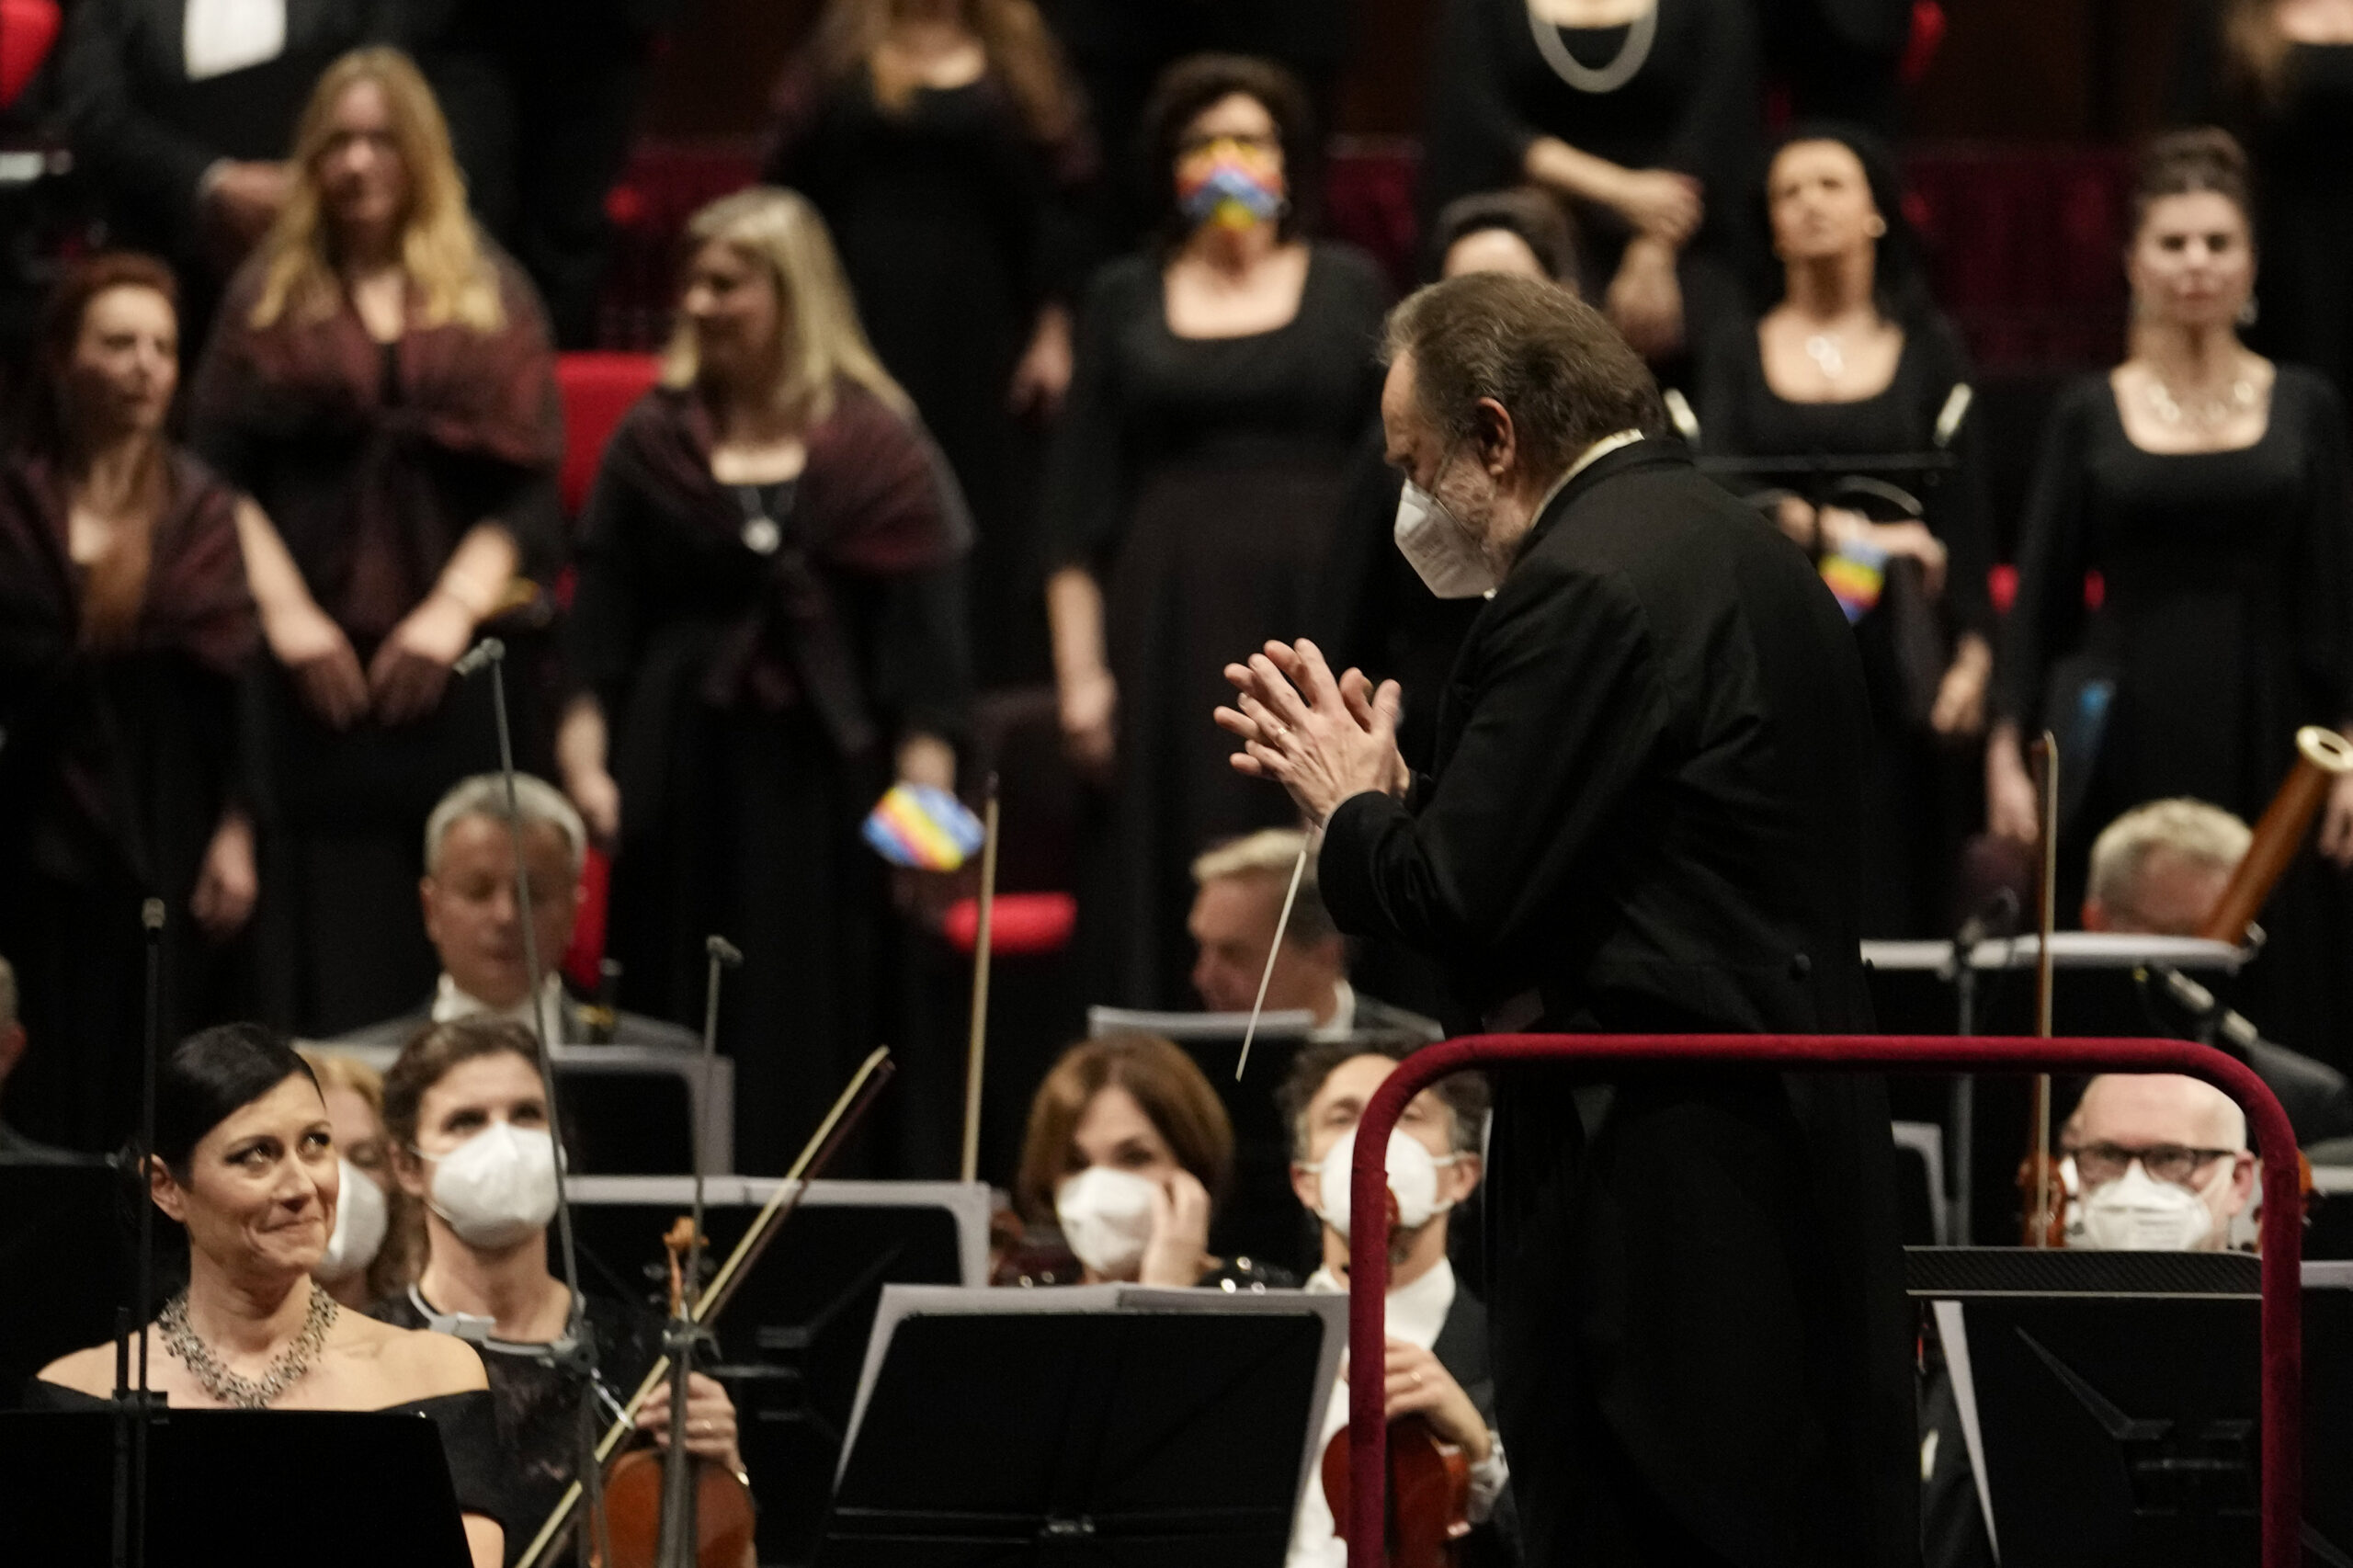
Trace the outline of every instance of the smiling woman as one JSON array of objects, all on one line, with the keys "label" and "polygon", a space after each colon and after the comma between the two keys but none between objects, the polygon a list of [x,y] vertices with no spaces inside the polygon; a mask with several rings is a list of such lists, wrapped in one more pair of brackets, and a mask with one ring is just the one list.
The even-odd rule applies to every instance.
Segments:
[{"label": "smiling woman", "polygon": [[[188,1233],[189,1283],[163,1306],[153,1336],[150,1384],[177,1408],[347,1410],[423,1414],[435,1421],[445,1445],[475,1568],[490,1568],[502,1559],[506,1502],[494,1482],[502,1474],[483,1363],[459,1341],[398,1329],[342,1310],[310,1276],[326,1250],[341,1196],[338,1160],[326,1108],[313,1073],[282,1038],[255,1025],[232,1025],[194,1035],[176,1048],[157,1072],[154,1151],[148,1174],[151,1200]],[[102,1401],[113,1388],[114,1346],[103,1345],[72,1354],[42,1369],[34,1403],[69,1409]]]}]

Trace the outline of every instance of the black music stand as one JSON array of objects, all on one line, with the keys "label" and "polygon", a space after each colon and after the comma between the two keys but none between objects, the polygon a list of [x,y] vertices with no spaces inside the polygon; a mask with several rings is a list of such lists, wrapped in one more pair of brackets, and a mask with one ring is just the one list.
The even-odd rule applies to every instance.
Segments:
[{"label": "black music stand", "polygon": [[0,1407],[15,1407],[23,1383],[61,1355],[108,1340],[114,1333],[117,1309],[131,1298],[134,1242],[125,1219],[134,1211],[121,1198],[122,1183],[106,1161],[95,1157],[84,1164],[21,1165],[0,1162]]},{"label": "black music stand", "polygon": [[[2003,1568],[2074,1568],[2109,1562],[2148,1568],[2252,1568],[2257,1561],[2257,1264],[2247,1255],[1949,1250],[1909,1255],[1913,1296],[1931,1298]],[[2346,1444],[2353,1406],[2343,1390],[2353,1369],[2353,1273],[2341,1265],[2305,1266],[2305,1543],[2311,1563],[2353,1562],[2353,1450]]]},{"label": "black music stand", "polygon": [[1280,1568],[1345,1335],[1345,1297],[1097,1288],[987,1292],[896,1288],[884,1297],[844,1466],[816,1561],[830,1568]]},{"label": "black music stand", "polygon": [[[333,1562],[338,1568],[469,1568],[471,1560],[439,1434],[428,1416],[376,1413],[193,1410],[170,1413],[150,1430],[147,1562],[168,1565],[226,1562]],[[0,1413],[0,1511],[7,1561],[49,1568],[100,1568],[109,1561],[115,1415],[107,1410]]]}]

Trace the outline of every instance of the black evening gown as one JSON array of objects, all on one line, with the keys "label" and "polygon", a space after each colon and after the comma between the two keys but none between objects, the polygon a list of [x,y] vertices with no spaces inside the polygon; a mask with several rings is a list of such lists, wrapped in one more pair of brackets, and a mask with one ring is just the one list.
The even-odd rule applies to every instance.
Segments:
[{"label": "black evening gown", "polygon": [[[1861,930],[1868,937],[1902,938],[1948,935],[1953,924],[1953,871],[1961,843],[1983,813],[1973,744],[1965,754],[1940,744],[1927,728],[1900,653],[1897,617],[1911,610],[1884,597],[1855,623],[1876,732],[1864,793]],[[1710,460],[1898,457],[1931,454],[1949,400],[1971,380],[1965,353],[1949,322],[1927,314],[1909,325],[1894,375],[1886,388],[1870,398],[1835,403],[1786,402],[1768,386],[1753,323],[1719,335],[1702,361],[1702,447]],[[1923,519],[1949,552],[1945,589],[1932,610],[1935,646],[1948,663],[1953,641],[1967,632],[1991,638],[1994,621],[1986,585],[1990,560],[1982,473],[1964,416],[1944,444],[1958,466],[1867,475],[1896,485],[1923,503]],[[1835,467],[1815,477],[1718,472],[1719,480],[1768,506],[1790,491],[1819,503],[1843,475]],[[1875,509],[1878,520],[1893,520],[1893,510]]]},{"label": "black evening gown", "polygon": [[2225,65],[2217,4],[2206,0],[2184,28],[2181,66],[2175,85],[2174,118],[2181,124],[2222,124],[2242,139],[2256,173],[2256,315],[2245,334],[2248,345],[2271,357],[2311,367],[2329,378],[2341,396],[2353,395],[2353,45],[2290,44],[2277,92],[2261,96],[2234,83]]},{"label": "black evening gown", "polygon": [[[1680,260],[1688,343],[1695,352],[1733,308],[1743,257],[1736,253],[1738,199],[1760,181],[1756,40],[1746,0],[1657,0],[1655,32],[1638,69],[1611,92],[1591,92],[1572,85],[1540,50],[1525,0],[1446,0],[1439,32],[1421,200],[1425,225],[1447,202],[1465,195],[1528,183],[1522,162],[1529,143],[1544,134],[1629,169],[1665,168],[1692,176],[1702,184],[1707,217]],[[1582,290],[1597,301],[1619,266],[1631,233],[1621,215],[1595,204],[1574,201]],[[1553,29],[1572,62],[1604,71],[1641,41],[1621,27]]]},{"label": "black evening gown", "polygon": [[[2187,796],[2219,804],[2253,823],[2292,766],[2299,725],[2338,726],[2353,714],[2353,494],[2349,494],[2345,404],[2326,381],[2309,369],[2279,368],[2265,435],[2249,449],[2195,455],[2151,455],[2127,438],[2107,375],[2084,377],[2063,392],[2052,413],[2020,534],[2018,597],[2003,630],[1995,690],[1997,712],[2030,730],[2044,720],[2050,692],[2111,679],[2112,697],[2089,769],[2074,843],[2062,828],[2063,864],[2077,887],[2093,835],[2120,812],[2157,798]],[[2343,1067],[2353,1059],[2353,976],[2342,878],[2306,854],[2268,905],[2262,920],[2270,939],[2249,976],[2245,1008],[2269,1037]],[[2099,608],[2086,608],[2086,574],[2099,574]]]},{"label": "black evening gown", "polygon": [[893,1033],[892,973],[905,938],[889,902],[885,865],[859,838],[860,822],[892,780],[891,746],[911,732],[960,739],[970,693],[960,582],[968,528],[945,466],[914,423],[844,382],[833,415],[808,433],[808,465],[797,481],[771,486],[722,486],[710,475],[710,426],[693,394],[660,388],[628,415],[608,447],[587,511],[571,629],[574,676],[600,699],[611,734],[611,770],[622,794],[621,840],[614,866],[608,949],[623,966],[622,1004],[699,1029],[704,1017],[705,937],[726,936],[745,956],[724,985],[720,1040],[735,1062],[736,1168],[756,1175],[781,1173],[868,1051]]},{"label": "black evening gown", "polygon": [[1144,1007],[1191,1007],[1190,859],[1221,839],[1296,820],[1281,790],[1234,774],[1211,711],[1230,696],[1222,668],[1272,637],[1295,637],[1306,627],[1352,451],[1378,403],[1379,372],[1373,355],[1386,290],[1370,259],[1345,246],[1316,244],[1295,319],[1272,332],[1226,339],[1180,339],[1167,328],[1159,259],[1134,256],[1107,267],[1088,291],[1069,408],[1051,455],[1047,507],[1050,559],[1091,569],[1105,585],[1107,653],[1119,689],[1116,781],[1090,815],[1081,887],[1081,957],[1093,1001]]},{"label": "black evening gown", "polygon": [[910,395],[961,485],[978,534],[969,571],[976,673],[983,685],[1042,681],[1049,676],[1034,516],[1042,439],[1008,404],[1011,379],[1044,304],[1074,305],[1089,256],[1077,202],[1093,175],[1093,147],[1080,132],[1049,145],[1031,135],[1008,93],[992,77],[950,89],[918,89],[901,111],[880,105],[867,72],[827,82],[805,61],[793,66],[778,91],[775,133],[763,177],[806,194],[826,218],[870,340],[885,366]]}]

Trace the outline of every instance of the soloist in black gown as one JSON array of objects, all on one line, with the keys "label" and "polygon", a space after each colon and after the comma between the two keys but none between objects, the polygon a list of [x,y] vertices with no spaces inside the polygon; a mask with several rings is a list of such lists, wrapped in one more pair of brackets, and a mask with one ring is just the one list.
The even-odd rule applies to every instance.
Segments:
[{"label": "soloist in black gown", "polygon": [[975,664],[983,684],[1047,678],[1035,514],[1042,437],[1009,406],[1010,381],[1044,304],[1074,305],[1092,252],[1076,206],[1095,174],[1094,146],[1081,131],[1047,143],[1031,134],[1012,97],[993,76],[949,89],[917,89],[903,109],[882,107],[867,71],[829,81],[805,58],[780,83],[764,178],[806,194],[826,219],[875,351],[910,396],[963,488],[977,535],[969,568]]},{"label": "soloist in black gown", "polygon": [[[2114,682],[2073,843],[2062,829],[2062,859],[2078,883],[2093,835],[2123,811],[2155,799],[2186,795],[2221,805],[2253,823],[2291,766],[2298,726],[2342,724],[2353,711],[2353,490],[2349,490],[2345,403],[2318,373],[2280,366],[2264,436],[2248,449],[2192,455],[2152,455],[2129,440],[2107,375],[2085,377],[2063,392],[2052,414],[2020,535],[2018,597],[2003,630],[1995,692],[1997,713],[2031,731],[2049,706],[2054,669],[2073,654],[2076,672]],[[2353,1057],[2353,986],[2343,880],[2308,853],[2266,907],[2267,949],[2249,974],[2245,1009],[2271,1038],[2342,1067]],[[2099,607],[2086,608],[2086,574],[2099,574]]]},{"label": "soloist in black gown", "polygon": [[1160,257],[1139,254],[1110,265],[1094,280],[1082,315],[1075,379],[1050,464],[1046,515],[1051,563],[1088,567],[1104,585],[1107,652],[1119,691],[1116,781],[1091,813],[1081,891],[1081,945],[1089,1000],[1132,1006],[1190,1007],[1189,861],[1216,841],[1296,819],[1281,790],[1234,774],[1211,713],[1230,693],[1221,670],[1272,637],[1296,637],[1305,626],[1352,450],[1377,408],[1380,373],[1373,353],[1386,291],[1373,262],[1349,247],[1314,244],[1297,316],[1275,331],[1219,340],[1179,338],[1167,328]]},{"label": "soloist in black gown", "polygon": [[[1864,796],[1861,930],[1866,937],[1924,937],[1949,934],[1951,880],[1961,841],[1983,812],[1973,759],[1940,744],[1927,726],[1898,648],[1897,606],[1884,598],[1855,623],[1876,733]],[[1767,382],[1755,324],[1721,334],[1702,361],[1702,445],[1709,459],[1882,458],[1931,453],[1949,399],[1971,380],[1965,353],[1949,323],[1931,314],[1909,325],[1894,374],[1886,389],[1869,398],[1833,403],[1799,403],[1783,400]],[[1916,495],[1926,523],[1949,553],[1944,590],[1932,610],[1939,674],[1955,640],[1967,633],[1993,635],[1983,477],[1964,416],[1946,444],[1956,468],[1871,474]],[[1787,491],[1820,502],[1842,476],[1834,467],[1817,477],[1719,472],[1720,481],[1768,505]],[[1875,520],[1894,520],[1892,510],[1874,509]]]}]

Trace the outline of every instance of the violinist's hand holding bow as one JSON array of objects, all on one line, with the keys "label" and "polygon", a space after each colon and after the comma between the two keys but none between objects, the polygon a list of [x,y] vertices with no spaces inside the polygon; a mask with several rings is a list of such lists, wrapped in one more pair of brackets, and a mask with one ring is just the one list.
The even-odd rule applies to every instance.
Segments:
[{"label": "violinist's hand holding bow", "polygon": [[1391,1422],[1407,1414],[1423,1414],[1442,1438],[1461,1446],[1473,1466],[1486,1461],[1492,1446],[1487,1424],[1461,1385],[1429,1349],[1392,1337],[1386,1341],[1384,1415]]},{"label": "violinist's hand holding bow", "polygon": [[1402,689],[1392,680],[1376,689],[1361,672],[1352,668],[1336,680],[1319,648],[1303,638],[1292,645],[1271,641],[1245,665],[1229,665],[1223,673],[1239,692],[1235,707],[1217,709],[1216,722],[1244,742],[1231,761],[1238,772],[1282,783],[1309,822],[1320,827],[1339,804],[1357,794],[1371,790],[1402,796],[1411,778],[1394,740]]},{"label": "violinist's hand holding bow", "polygon": [[[697,1457],[714,1460],[740,1476],[745,1469],[739,1449],[736,1410],[722,1385],[702,1372],[689,1372],[687,1449]],[[638,1428],[653,1437],[658,1447],[669,1447],[670,1405],[666,1384],[642,1406],[635,1416]]]}]

